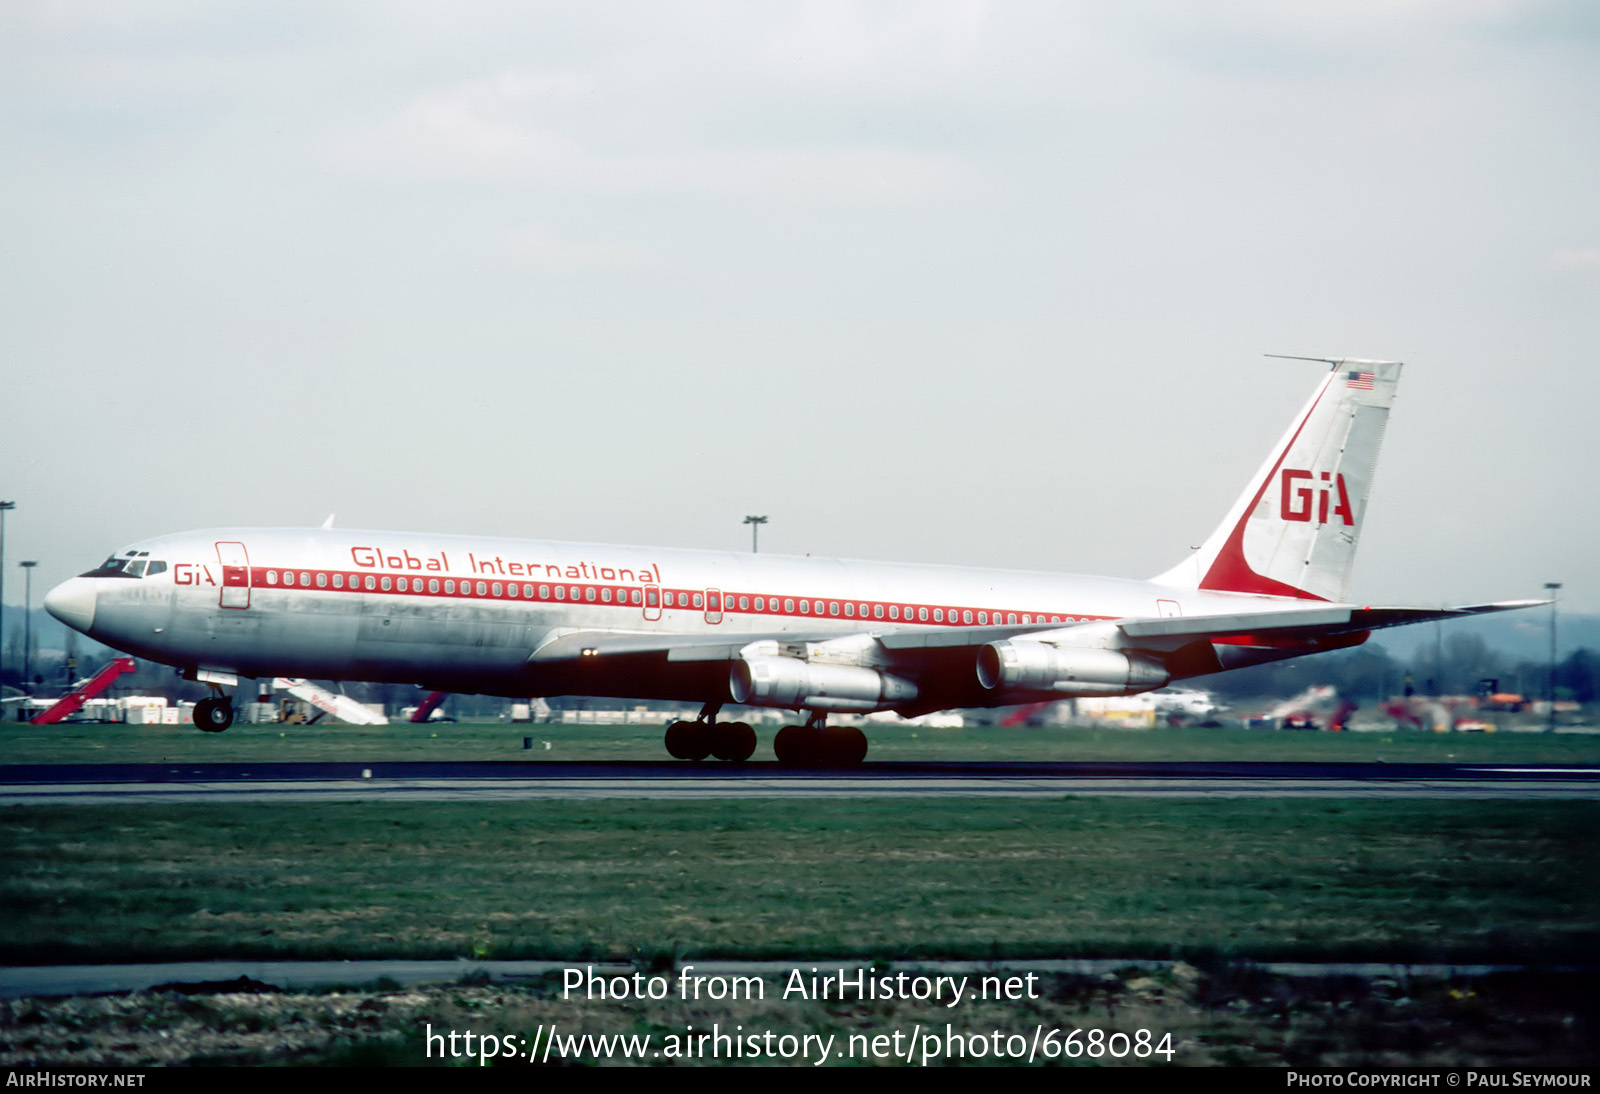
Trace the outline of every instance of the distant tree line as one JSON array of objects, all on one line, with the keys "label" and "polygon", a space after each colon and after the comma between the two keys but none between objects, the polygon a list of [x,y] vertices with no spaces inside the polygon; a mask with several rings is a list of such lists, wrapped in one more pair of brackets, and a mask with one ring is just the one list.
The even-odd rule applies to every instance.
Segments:
[{"label": "distant tree line", "polygon": [[[1468,695],[1476,693],[1481,680],[1498,680],[1498,690],[1538,700],[1545,697],[1551,669],[1547,662],[1516,659],[1493,649],[1476,635],[1453,635],[1438,644],[1424,644],[1408,662],[1395,659],[1380,645],[1371,643],[1355,649],[1288,660],[1187,681],[1185,685],[1203,688],[1229,699],[1293,695],[1309,687],[1331,685],[1342,696],[1362,704],[1405,694],[1408,684],[1417,695]],[[1588,703],[1600,700],[1600,654],[1581,647],[1556,664],[1554,679],[1556,698]]]}]

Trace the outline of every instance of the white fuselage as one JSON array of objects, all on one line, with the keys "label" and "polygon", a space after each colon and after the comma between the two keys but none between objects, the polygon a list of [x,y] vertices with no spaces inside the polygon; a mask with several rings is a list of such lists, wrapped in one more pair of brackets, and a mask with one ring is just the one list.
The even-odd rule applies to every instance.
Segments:
[{"label": "white fuselage", "polygon": [[[96,639],[127,652],[184,669],[254,677],[285,676],[412,683],[442,690],[515,696],[573,694],[710,700],[709,688],[725,689],[726,664],[702,672],[619,661],[602,672],[530,663],[533,653],[560,635],[586,631],[687,636],[793,636],[815,641],[848,634],[1021,625],[1303,607],[1303,600],[1190,590],[1143,581],[1002,570],[560,542],[324,529],[294,530],[229,528],[163,536],[131,545],[112,557],[145,561],[138,578],[119,573],[75,578],[52,592],[52,612]],[[996,699],[979,688],[970,667],[943,690],[963,705],[988,705]]]}]

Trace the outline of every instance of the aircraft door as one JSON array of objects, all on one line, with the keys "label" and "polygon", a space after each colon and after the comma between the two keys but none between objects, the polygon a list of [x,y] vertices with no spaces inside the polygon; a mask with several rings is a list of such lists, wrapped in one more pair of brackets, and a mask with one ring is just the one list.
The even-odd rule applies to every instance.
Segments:
[{"label": "aircraft door", "polygon": [[245,609],[250,606],[251,592],[251,581],[249,561],[245,546],[239,542],[217,542],[215,546],[222,573],[222,581],[218,605],[224,608]]},{"label": "aircraft door", "polygon": [[659,621],[662,615],[661,600],[661,591],[658,585],[647,585],[644,589],[644,595],[643,618],[648,621]]},{"label": "aircraft door", "polygon": [[719,589],[707,588],[705,592],[705,621],[709,624],[719,624],[722,620],[722,595]]},{"label": "aircraft door", "polygon": [[1158,613],[1160,617],[1169,618],[1181,617],[1181,607],[1178,602],[1172,600],[1162,599],[1157,600]]}]

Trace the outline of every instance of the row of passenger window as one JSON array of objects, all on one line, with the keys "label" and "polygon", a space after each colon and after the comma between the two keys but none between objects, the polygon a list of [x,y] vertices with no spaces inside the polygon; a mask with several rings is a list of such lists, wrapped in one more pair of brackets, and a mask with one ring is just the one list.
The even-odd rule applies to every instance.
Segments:
[{"label": "row of passenger window", "polygon": [[[988,625],[1003,624],[1060,623],[1063,616],[1008,612],[876,603],[828,601],[728,594],[728,611],[813,615],[893,621]],[[302,571],[265,571],[267,586],[309,587],[377,591],[535,599],[535,585],[417,577],[366,575]],[[667,590],[586,586],[540,585],[536,587],[538,600],[577,601],[671,607],[722,610],[721,595]]]},{"label": "row of passenger window", "polygon": [[1034,622],[1062,622],[1064,617],[1027,614],[992,612],[980,610],[874,603],[845,602],[784,598],[780,604],[779,598],[736,596],[730,594],[728,598],[731,611],[736,600],[739,611],[769,612],[783,614],[824,614],[837,617],[898,621],[988,625],[992,614],[994,624],[1030,624]]},{"label": "row of passenger window", "polygon": [[[279,571],[267,570],[264,577],[268,586],[277,585],[358,590],[406,592],[469,596],[503,597],[535,599],[535,586],[524,584],[447,579],[376,575],[347,575],[340,573]],[[538,585],[537,599],[574,600],[638,605],[643,603],[641,589],[586,586],[556,586]]]}]

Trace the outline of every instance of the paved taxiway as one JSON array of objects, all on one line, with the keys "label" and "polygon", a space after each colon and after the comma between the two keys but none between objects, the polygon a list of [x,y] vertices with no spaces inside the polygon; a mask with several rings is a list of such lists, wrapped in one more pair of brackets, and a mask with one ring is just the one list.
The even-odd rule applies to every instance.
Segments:
[{"label": "paved taxiway", "polygon": [[1080,795],[1135,796],[1600,799],[1600,767],[1569,765],[1227,763],[879,763],[842,771],[794,770],[771,763],[545,762],[382,762],[30,765],[0,766],[0,805],[224,801],[457,800],[496,801],[547,799],[669,799],[971,795],[1013,797]]}]

